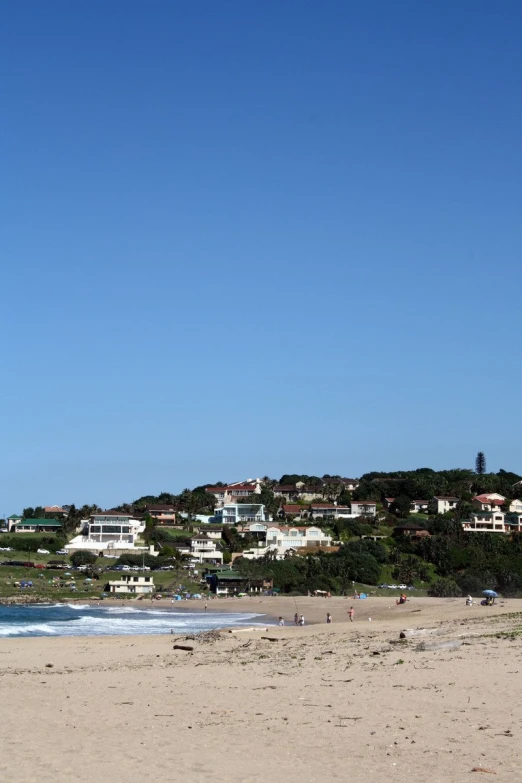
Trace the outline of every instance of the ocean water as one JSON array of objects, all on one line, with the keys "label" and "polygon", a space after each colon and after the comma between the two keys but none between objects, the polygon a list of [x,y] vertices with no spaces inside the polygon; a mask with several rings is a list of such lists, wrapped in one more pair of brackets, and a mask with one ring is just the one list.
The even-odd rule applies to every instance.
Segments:
[{"label": "ocean water", "polygon": [[71,636],[166,634],[172,630],[176,633],[188,633],[224,627],[248,625],[265,625],[261,621],[262,615],[255,613],[238,613],[196,612],[165,609],[155,608],[140,608],[129,606],[95,606],[76,604],[54,604],[56,605],[0,606],[0,637]]}]

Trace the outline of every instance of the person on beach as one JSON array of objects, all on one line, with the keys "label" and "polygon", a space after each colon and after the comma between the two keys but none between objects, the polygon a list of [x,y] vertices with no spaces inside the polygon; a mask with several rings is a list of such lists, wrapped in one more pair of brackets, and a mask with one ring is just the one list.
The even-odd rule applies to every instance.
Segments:
[{"label": "person on beach", "polygon": [[207,611],[207,603],[205,603],[204,608],[205,611]]},{"label": "person on beach", "polygon": [[330,613],[327,613],[326,621],[328,625],[329,624],[332,622],[332,617]]},{"label": "person on beach", "polygon": [[279,617],[279,623],[278,621],[279,626],[283,627],[284,625],[284,621],[282,617]]},{"label": "person on beach", "polygon": [[294,616],[294,624],[297,626],[299,623],[299,617],[297,611]]},{"label": "person on beach", "polygon": [[299,625],[304,627],[305,623],[304,615],[301,615],[299,619]]},{"label": "person on beach", "polygon": [[349,612],[348,610],[349,619],[350,617],[350,622],[353,622],[354,618],[354,608],[355,607],[351,606]]}]

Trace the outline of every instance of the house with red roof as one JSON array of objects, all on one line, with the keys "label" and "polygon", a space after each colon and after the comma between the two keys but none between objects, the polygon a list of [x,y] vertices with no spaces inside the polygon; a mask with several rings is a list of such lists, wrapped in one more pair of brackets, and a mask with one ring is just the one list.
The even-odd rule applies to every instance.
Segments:
[{"label": "house with red roof", "polygon": [[472,504],[478,511],[489,512],[496,510],[500,510],[506,500],[505,497],[497,493],[484,493],[473,498]]}]

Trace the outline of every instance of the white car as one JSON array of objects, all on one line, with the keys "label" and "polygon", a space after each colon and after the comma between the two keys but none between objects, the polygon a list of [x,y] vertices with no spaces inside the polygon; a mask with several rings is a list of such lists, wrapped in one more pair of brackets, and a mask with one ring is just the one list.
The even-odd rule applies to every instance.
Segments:
[{"label": "white car", "polygon": [[10,547],[2,547],[1,546],[0,551],[12,551],[14,550]]},{"label": "white car", "polygon": [[397,587],[399,587],[399,589],[403,590],[408,589],[408,586],[405,584],[401,584]]},{"label": "white car", "polygon": [[66,555],[67,553],[68,552],[64,549],[60,549],[56,551],[56,554],[62,555]]},{"label": "white car", "polygon": [[43,549],[38,549],[37,552],[39,554],[50,554],[49,550]]}]

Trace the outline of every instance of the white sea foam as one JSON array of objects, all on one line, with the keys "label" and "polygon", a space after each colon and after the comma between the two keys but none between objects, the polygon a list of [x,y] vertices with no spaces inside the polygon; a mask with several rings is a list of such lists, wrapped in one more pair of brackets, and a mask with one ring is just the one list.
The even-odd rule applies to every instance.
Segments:
[{"label": "white sea foam", "polygon": [[[195,632],[222,627],[226,625],[256,624],[257,613],[247,613],[235,614],[223,613],[179,612],[156,609],[140,609],[132,607],[86,607],[82,610],[82,605],[61,605],[39,607],[44,614],[45,620],[39,623],[20,623],[18,616],[13,624],[2,622],[0,616],[0,637],[29,635],[33,636],[48,635],[77,636],[163,634],[171,631],[183,633]],[[70,609],[81,611],[72,615]],[[64,610],[57,616],[57,609]]]},{"label": "white sea foam", "polygon": [[26,625],[5,625],[4,627],[0,627],[0,637],[15,636],[27,634],[34,635],[54,635],[59,632],[50,624],[28,624]]}]

